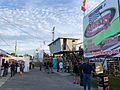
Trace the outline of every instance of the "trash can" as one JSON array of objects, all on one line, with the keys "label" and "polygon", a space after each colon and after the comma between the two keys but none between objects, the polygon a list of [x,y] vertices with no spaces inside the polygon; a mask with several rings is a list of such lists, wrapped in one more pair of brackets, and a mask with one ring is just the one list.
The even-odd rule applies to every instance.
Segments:
[{"label": "trash can", "polygon": [[101,73],[97,75],[97,80],[98,86],[98,90],[109,90],[109,82],[108,75],[104,74],[105,73]]}]

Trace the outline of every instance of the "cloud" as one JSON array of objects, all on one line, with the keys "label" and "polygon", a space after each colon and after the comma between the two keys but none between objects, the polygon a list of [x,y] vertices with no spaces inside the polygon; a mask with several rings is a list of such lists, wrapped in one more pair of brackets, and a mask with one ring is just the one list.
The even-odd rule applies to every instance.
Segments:
[{"label": "cloud", "polygon": [[[79,33],[82,34],[83,32],[83,24],[82,26],[83,20],[83,14],[80,10],[81,1],[79,0],[0,0],[0,27],[1,25],[0,31],[1,37],[3,37],[8,43],[13,44],[14,44],[15,40],[22,41],[21,46],[25,46],[24,47],[22,50],[25,48],[28,48],[32,50],[35,48],[37,48],[37,44],[39,47],[39,43],[41,43],[44,41],[48,42],[49,44],[52,39],[52,29],[54,26],[56,27],[55,32],[57,36],[56,35],[56,39],[58,36],[65,36],[69,37],[71,36],[80,38],[82,37],[78,35]],[[88,12],[93,9],[94,6],[98,4],[100,0],[95,0],[91,1],[87,1],[87,12]],[[33,44],[29,44],[29,46],[28,47],[28,43],[32,43],[30,42],[34,42]],[[14,47],[13,46],[12,51]],[[46,49],[48,49],[47,46]]]}]

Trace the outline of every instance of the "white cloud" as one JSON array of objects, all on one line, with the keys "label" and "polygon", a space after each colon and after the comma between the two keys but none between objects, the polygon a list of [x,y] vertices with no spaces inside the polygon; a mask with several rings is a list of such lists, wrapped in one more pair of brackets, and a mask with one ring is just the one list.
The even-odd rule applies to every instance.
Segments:
[{"label": "white cloud", "polygon": [[[52,39],[52,29],[54,25],[56,28],[55,33],[56,31],[57,36],[55,37],[63,35],[64,36],[71,36],[81,38],[83,38],[77,34],[81,34],[82,36],[83,30],[82,32],[83,27],[82,23],[83,19],[83,14],[81,10],[80,12],[80,7],[81,1],[79,0],[20,0],[22,1],[16,0],[12,0],[13,4],[15,4],[14,7],[10,6],[11,7],[7,6],[5,8],[1,7],[6,5],[2,5],[3,1],[0,2],[1,8],[0,9],[0,27],[1,25],[0,32],[1,36],[9,43],[12,44],[16,41],[14,40],[24,41],[21,44],[22,48],[20,49],[23,50],[26,48],[27,50],[31,48],[33,51],[33,49],[38,47],[39,45],[39,43],[45,41],[47,42],[47,43],[51,43],[46,41],[51,41]],[[100,0],[96,0],[90,1],[88,0],[87,3],[87,12],[88,12],[99,3]],[[29,44],[29,46],[27,45],[28,43],[32,43],[34,44]],[[38,42],[37,43],[38,39],[41,42]],[[48,49],[47,47],[44,48]],[[18,8],[15,7],[19,6],[18,7]],[[14,47],[13,46],[12,51]]]}]

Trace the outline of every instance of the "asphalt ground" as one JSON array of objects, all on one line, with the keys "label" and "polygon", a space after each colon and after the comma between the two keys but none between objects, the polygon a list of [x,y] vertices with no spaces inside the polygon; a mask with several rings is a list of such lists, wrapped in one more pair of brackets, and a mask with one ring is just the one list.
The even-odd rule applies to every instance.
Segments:
[{"label": "asphalt ground", "polygon": [[5,83],[0,87],[0,90],[83,90],[83,86],[82,88],[79,84],[73,84],[73,76],[68,74],[55,73],[51,73],[49,74],[44,71],[39,71],[39,69],[34,69],[27,73],[25,73],[21,76],[20,74],[17,74],[13,77],[9,77]]}]

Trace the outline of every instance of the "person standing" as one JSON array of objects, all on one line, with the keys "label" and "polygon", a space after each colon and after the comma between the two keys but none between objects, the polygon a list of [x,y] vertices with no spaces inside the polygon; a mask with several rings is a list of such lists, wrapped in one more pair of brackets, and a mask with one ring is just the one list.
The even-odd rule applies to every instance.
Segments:
[{"label": "person standing", "polygon": [[18,66],[18,62],[16,62],[15,65],[15,73],[17,73]]},{"label": "person standing", "polygon": [[1,69],[1,77],[2,77],[4,72],[4,68],[2,64]]},{"label": "person standing", "polygon": [[42,69],[42,62],[40,62],[40,72]]},{"label": "person standing", "polygon": [[83,86],[83,73],[82,68],[83,62],[82,60],[79,64],[79,68],[80,76],[80,86]]},{"label": "person standing", "polygon": [[92,67],[89,63],[89,61],[85,62],[87,63],[83,63],[82,67],[83,73],[83,82],[84,90],[86,90],[86,86],[88,85],[88,90],[91,90],[91,77]]},{"label": "person standing", "polygon": [[73,72],[75,75],[73,84],[74,83],[75,84],[79,84],[79,71],[78,64],[76,62],[73,68]]},{"label": "person standing", "polygon": [[8,74],[8,72],[9,64],[7,60],[6,63],[3,64],[4,68],[4,71],[3,76],[9,75]]},{"label": "person standing", "polygon": [[51,61],[50,61],[49,66],[50,68],[50,72],[53,73],[53,68],[52,70],[53,66],[53,65]]},{"label": "person standing", "polygon": [[60,72],[63,72],[63,63],[62,60],[59,64]]},{"label": "person standing", "polygon": [[22,75],[24,71],[25,66],[23,62],[21,62],[20,65],[20,74]]},{"label": "person standing", "polygon": [[70,71],[70,65],[68,61],[66,67],[68,74]]},{"label": "person standing", "polygon": [[35,65],[36,64],[32,63],[32,69],[34,69]]},{"label": "person standing", "polygon": [[13,61],[11,65],[10,64],[11,73],[11,77],[13,77],[15,73],[15,63]]},{"label": "person standing", "polygon": [[50,63],[49,65],[50,62],[48,60],[46,67],[47,72],[49,75],[50,71],[50,66],[49,68]]},{"label": "person standing", "polygon": [[30,62],[29,64],[29,68],[31,71],[32,67],[32,62]]},{"label": "person standing", "polygon": [[59,72],[59,60],[57,63],[57,72]]}]

